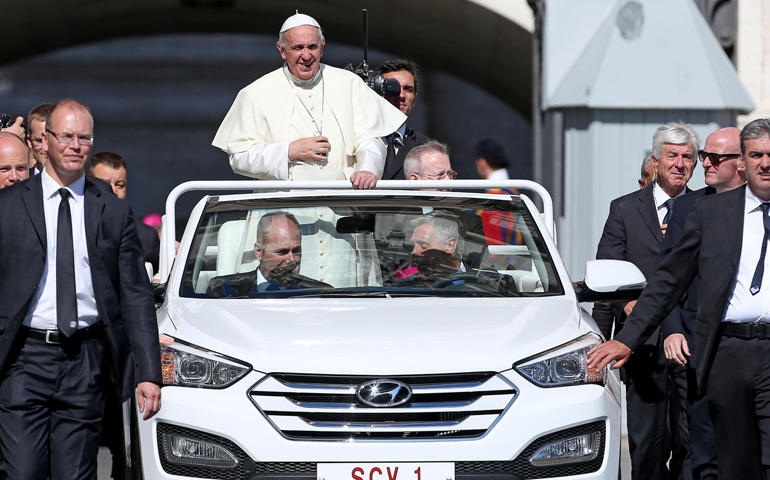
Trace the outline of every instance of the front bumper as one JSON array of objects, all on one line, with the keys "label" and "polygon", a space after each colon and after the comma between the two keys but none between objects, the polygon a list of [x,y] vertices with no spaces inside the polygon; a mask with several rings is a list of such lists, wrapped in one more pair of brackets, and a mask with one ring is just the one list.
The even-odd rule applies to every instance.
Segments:
[{"label": "front bumper", "polygon": [[[456,479],[510,480],[528,478],[563,478],[568,477],[616,479],[619,466],[620,438],[620,407],[610,388],[590,385],[555,388],[538,388],[510,370],[504,374],[520,390],[516,400],[495,425],[483,436],[475,439],[358,441],[303,441],[291,440],[280,434],[248,398],[249,387],[259,381],[263,374],[253,372],[230,388],[219,390],[170,387],[163,388],[163,408],[154,418],[139,425],[144,478],[203,478],[265,480],[279,479],[316,480],[316,464],[332,462],[453,462]],[[232,470],[175,464],[163,452],[162,435],[172,433],[222,446],[239,460]],[[552,466],[535,466],[529,461],[533,454],[544,445],[559,439],[600,431],[601,451],[596,458],[587,462]]]}]

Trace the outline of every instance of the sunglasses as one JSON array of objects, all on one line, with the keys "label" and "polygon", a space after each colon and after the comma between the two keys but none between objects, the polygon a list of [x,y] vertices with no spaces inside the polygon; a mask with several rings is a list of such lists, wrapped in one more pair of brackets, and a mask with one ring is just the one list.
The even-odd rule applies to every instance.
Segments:
[{"label": "sunglasses", "polygon": [[702,162],[708,158],[712,165],[716,167],[723,162],[727,160],[739,157],[740,154],[736,153],[721,154],[709,152],[702,150],[698,151],[698,156]]}]

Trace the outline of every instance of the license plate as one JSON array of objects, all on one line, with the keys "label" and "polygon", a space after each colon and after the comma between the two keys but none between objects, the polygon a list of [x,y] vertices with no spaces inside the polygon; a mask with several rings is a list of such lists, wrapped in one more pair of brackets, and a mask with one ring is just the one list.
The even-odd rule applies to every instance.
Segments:
[{"label": "license plate", "polygon": [[317,468],[317,480],[454,480],[454,463],[429,463],[424,463],[318,463]]}]

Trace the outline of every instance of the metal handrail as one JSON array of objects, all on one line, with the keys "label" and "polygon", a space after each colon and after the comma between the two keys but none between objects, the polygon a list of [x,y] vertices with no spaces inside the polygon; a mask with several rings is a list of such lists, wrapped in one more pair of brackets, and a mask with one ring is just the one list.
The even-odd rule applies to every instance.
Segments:
[{"label": "metal handrail", "polygon": [[[232,180],[230,181],[191,181],[180,184],[169,193],[166,202],[166,210],[163,220],[161,242],[160,274],[161,282],[167,282],[175,255],[176,223],[176,202],[182,194],[192,191],[233,191],[242,190],[251,191],[268,190],[272,191],[281,190],[352,190],[351,182],[345,180],[323,181],[279,181]],[[489,189],[524,189],[537,193],[543,204],[543,218],[547,229],[552,236],[554,235],[553,201],[549,193],[541,184],[528,180],[503,180],[499,181],[481,180],[381,180],[376,183],[375,190],[411,190],[434,189],[466,190]]]}]

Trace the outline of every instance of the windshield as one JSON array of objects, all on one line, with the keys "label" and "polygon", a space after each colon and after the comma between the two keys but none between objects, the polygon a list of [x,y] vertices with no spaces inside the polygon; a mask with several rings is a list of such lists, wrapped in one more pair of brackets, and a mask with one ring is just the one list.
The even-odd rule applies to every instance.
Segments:
[{"label": "windshield", "polygon": [[302,296],[479,296],[504,297],[557,295],[563,292],[546,246],[525,205],[520,198],[498,195],[499,199],[410,195],[384,196],[358,197],[343,196],[264,198],[227,201],[213,197],[209,202],[198,226],[186,265],[180,294],[185,297],[206,298],[282,298]]}]

